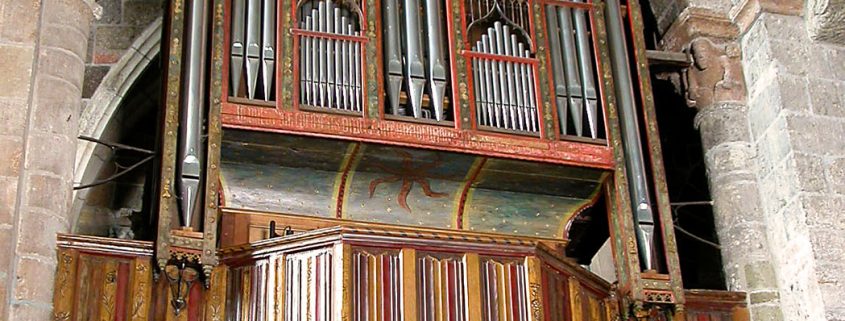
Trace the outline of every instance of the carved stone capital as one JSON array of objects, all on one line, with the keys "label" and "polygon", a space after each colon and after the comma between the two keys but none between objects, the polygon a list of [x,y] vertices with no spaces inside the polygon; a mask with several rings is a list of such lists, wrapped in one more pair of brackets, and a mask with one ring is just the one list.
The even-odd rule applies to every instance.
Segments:
[{"label": "carved stone capital", "polygon": [[660,44],[663,50],[674,51],[679,51],[684,49],[693,39],[704,37],[725,41],[737,38],[738,32],[736,25],[729,20],[726,13],[716,11],[708,9],[695,7],[687,7],[679,16],[663,36]]},{"label": "carved stone capital", "polygon": [[693,63],[687,71],[685,77],[687,102],[690,107],[705,108],[720,103],[744,103],[746,98],[746,91],[741,60],[741,52],[737,43],[732,41],[717,43],[709,38],[700,37],[692,40],[685,50],[691,55]]},{"label": "carved stone capital", "polygon": [[761,12],[772,13],[786,15],[800,15],[803,7],[804,0],[742,0],[729,11],[730,19],[737,25],[740,35],[748,30]]},{"label": "carved stone capital", "polygon": [[809,0],[805,11],[808,30],[812,39],[817,40],[841,44],[845,44],[845,0]]}]

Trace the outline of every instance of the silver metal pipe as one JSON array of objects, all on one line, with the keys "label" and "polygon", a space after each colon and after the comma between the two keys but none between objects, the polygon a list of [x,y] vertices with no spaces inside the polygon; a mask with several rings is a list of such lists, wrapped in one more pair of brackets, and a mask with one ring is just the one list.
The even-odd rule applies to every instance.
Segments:
[{"label": "silver metal pipe", "polygon": [[385,18],[385,58],[387,62],[387,70],[388,74],[387,79],[388,100],[391,108],[392,114],[399,115],[400,93],[402,86],[402,81],[403,75],[401,45],[400,35],[401,31],[401,24],[399,21],[399,5],[397,0],[385,0],[383,10],[383,14]]},{"label": "silver metal pipe", "polygon": [[253,99],[256,91],[259,71],[259,65],[261,58],[261,46],[260,42],[261,26],[261,0],[248,0],[247,13],[247,36],[246,55],[247,63],[246,67],[247,81],[247,95],[249,99]]},{"label": "silver metal pipe", "polygon": [[563,58],[567,87],[567,95],[569,99],[569,112],[572,118],[571,120],[577,136],[582,136],[583,132],[583,98],[581,88],[581,77],[579,72],[575,41],[573,35],[573,28],[570,8],[560,5],[557,9],[559,24],[561,30],[560,34],[562,38],[561,42],[563,51]]},{"label": "silver metal pipe", "polygon": [[203,128],[206,99],[208,32],[209,10],[207,0],[191,0],[188,6],[186,35],[185,58],[183,70],[182,98],[178,144],[179,162],[177,177],[177,182],[179,193],[181,223],[183,227],[194,227],[193,220],[195,215],[202,215],[202,196],[201,189],[203,182],[204,163]]},{"label": "silver metal pipe", "polygon": [[[508,109],[510,124],[510,129],[517,130],[517,113],[515,92],[514,77],[515,79],[513,62],[508,61],[504,62],[506,69],[505,75],[507,82],[506,82]],[[508,25],[503,25],[500,33],[501,45],[501,52],[506,56],[515,56],[511,50],[512,46],[511,44],[510,29]]]},{"label": "silver metal pipe", "polygon": [[[524,112],[525,130],[529,131],[533,131],[533,127],[531,119],[531,115],[532,113],[530,103],[530,97],[531,93],[528,88],[529,84],[528,73],[528,69],[531,68],[531,65],[524,63],[519,66],[520,74],[517,81],[521,84],[522,95]],[[522,58],[530,58],[529,54],[526,52],[524,43],[519,43],[516,50]]]},{"label": "silver metal pipe", "polygon": [[[335,64],[335,58],[336,58],[334,45],[337,41],[333,39],[326,39],[326,52],[325,52],[327,64],[327,103],[326,107],[334,108],[338,106],[335,105],[335,77],[336,73]],[[327,0],[326,20],[327,28],[326,32],[332,34],[336,34],[335,28],[337,20],[336,14],[339,14],[339,9],[335,7],[333,1]]]},{"label": "silver metal pipe", "polygon": [[232,19],[231,36],[232,38],[231,47],[230,68],[232,96],[237,96],[240,88],[240,81],[242,77],[242,73],[244,66],[244,56],[245,52],[244,43],[244,21],[246,13],[245,0],[234,0],[232,9],[233,21]]},{"label": "silver metal pipe", "polygon": [[625,159],[631,204],[637,229],[637,237],[641,267],[645,270],[659,270],[660,261],[654,234],[657,230],[648,187],[644,158],[635,101],[634,87],[628,59],[628,49],[624,38],[625,34],[619,0],[608,0],[606,8],[608,36],[611,59],[617,97],[618,111],[621,120],[622,140],[625,153]]},{"label": "silver metal pipe", "polygon": [[[353,46],[354,77],[355,82],[354,105],[355,106],[354,110],[359,112],[362,111],[362,76],[361,53],[361,44],[356,41]],[[359,36],[360,32],[356,31],[354,34],[355,36]]]},{"label": "silver metal pipe", "polygon": [[558,35],[563,33],[558,22],[556,6],[549,4],[545,6],[547,22],[548,34],[552,36],[549,37],[549,48],[551,52],[552,72],[555,89],[555,100],[559,126],[562,134],[566,135],[568,130],[568,111],[567,86],[564,71],[563,52],[561,44],[561,39]]},{"label": "silver metal pipe", "polygon": [[[531,110],[530,117],[531,122],[532,126],[532,131],[539,131],[539,118],[538,114],[536,97],[534,71],[533,66],[527,66],[527,79],[529,96],[529,105]],[[525,49],[525,56],[530,58],[530,51]]]},{"label": "silver metal pipe", "polygon": [[[302,74],[302,79],[301,85],[303,88],[305,103],[309,105],[313,104],[313,90],[312,86],[313,82],[312,53],[313,50],[312,45],[312,38],[309,36],[302,36],[303,48],[301,51],[302,61],[301,66]],[[306,16],[304,24],[304,30],[313,30],[313,21],[311,16]]]},{"label": "silver metal pipe", "polygon": [[[485,100],[485,108],[487,117],[487,121],[486,125],[490,126],[494,126],[495,122],[495,107],[492,100],[493,96],[493,79],[491,66],[493,63],[488,59],[482,59],[482,65],[484,81],[483,82],[485,88],[484,92]],[[488,40],[486,39],[487,35],[482,35],[482,38],[479,50],[481,52],[488,52]]]},{"label": "silver metal pipe", "polygon": [[442,28],[440,10],[440,0],[425,0],[425,12],[427,24],[428,56],[428,77],[430,89],[430,99],[435,115],[435,119],[439,121],[444,120],[444,109],[445,89],[448,82],[447,75],[444,48],[443,30]]},{"label": "silver metal pipe", "polygon": [[[499,128],[503,127],[503,116],[502,109],[503,109],[500,81],[501,73],[499,67],[499,63],[495,61],[490,61],[490,77],[492,81],[493,95],[493,101],[492,99],[493,106],[494,122],[491,126]],[[493,54],[495,46],[495,32],[493,28],[488,28],[488,35],[482,36],[483,52]]]},{"label": "silver metal pipe", "polygon": [[576,34],[578,59],[581,72],[581,88],[584,99],[590,133],[590,137],[594,139],[597,138],[597,96],[592,65],[594,61],[587,33],[587,24],[586,17],[587,13],[581,9],[575,9],[573,12]]},{"label": "silver metal pipe", "polygon": [[[319,68],[320,52],[320,38],[315,37],[311,37],[311,60],[310,67],[312,74],[311,76],[312,98],[311,106],[321,106],[320,89],[320,72]],[[318,9],[312,7],[311,13],[312,27],[311,31],[319,32],[320,28],[319,27],[320,14]],[[316,6],[319,7],[319,1]]]},{"label": "silver metal pipe", "polygon": [[[490,125],[489,119],[490,119],[488,104],[488,99],[487,95],[488,91],[488,82],[486,67],[485,68],[486,60],[479,58],[475,58],[474,61],[478,72],[477,73],[476,81],[477,87],[476,95],[478,103],[478,124],[483,125]],[[482,47],[480,39],[476,44],[474,51],[480,51]]]},{"label": "silver metal pipe", "polygon": [[[348,94],[349,78],[349,73],[350,69],[349,62],[350,60],[348,56],[349,52],[349,48],[348,41],[341,41],[340,47],[341,47],[339,56],[341,60],[340,62],[341,70],[340,80],[341,86],[340,85],[341,98],[340,103],[341,109],[345,110],[349,108],[349,98]],[[347,17],[343,16],[341,19],[341,34],[348,35],[350,34],[350,27],[348,24]]]},{"label": "silver metal pipe", "polygon": [[[524,63],[515,63],[513,67],[514,71],[513,77],[515,97],[516,97],[517,121],[517,130],[526,130],[526,123],[525,118],[526,114],[524,100],[524,93],[521,79],[523,78],[522,69]],[[514,57],[522,57],[522,52],[518,49],[523,46],[517,39],[516,34],[511,34],[510,37],[510,51]]]},{"label": "silver metal pipe", "polygon": [[[326,68],[327,66],[327,39],[323,37],[318,38],[319,46],[318,59],[317,59],[319,74],[319,98],[320,96],[319,105],[322,107],[328,107],[327,84],[328,73]],[[318,14],[317,25],[319,29],[318,31],[326,34],[328,25],[327,23],[328,17],[327,1],[320,1],[318,5]]]},{"label": "silver metal pipe", "polygon": [[422,118],[422,99],[425,83],[425,70],[423,62],[423,56],[420,36],[423,32],[420,26],[419,17],[419,12],[415,9],[419,8],[419,0],[404,0],[405,35],[406,45],[405,44],[406,54],[406,75],[408,83],[408,94],[414,118]]},{"label": "silver metal pipe", "polygon": [[[476,112],[476,116],[478,124],[482,124],[484,123],[483,119],[485,118],[483,114],[483,109],[481,99],[481,92],[480,75],[479,58],[472,58],[473,79],[473,89],[475,101],[474,103]],[[475,47],[478,48],[478,46]]]},{"label": "silver metal pipe", "polygon": [[276,0],[264,0],[264,7],[262,23],[263,28],[262,37],[262,43],[263,47],[262,54],[262,58],[263,62],[262,67],[264,95],[264,100],[269,101],[272,96],[273,83],[275,76],[275,54],[276,36],[275,32],[276,28],[276,10],[275,8]]},{"label": "silver metal pipe", "polygon": [[[510,128],[511,115],[510,114],[512,105],[511,100],[511,88],[508,84],[508,78],[510,78],[508,72],[507,63],[499,59],[499,72],[501,73],[498,78],[501,85],[503,106],[502,107],[502,128]],[[502,24],[499,20],[493,23],[493,27],[496,38],[495,54],[500,55],[505,55],[504,33],[502,30]]]}]

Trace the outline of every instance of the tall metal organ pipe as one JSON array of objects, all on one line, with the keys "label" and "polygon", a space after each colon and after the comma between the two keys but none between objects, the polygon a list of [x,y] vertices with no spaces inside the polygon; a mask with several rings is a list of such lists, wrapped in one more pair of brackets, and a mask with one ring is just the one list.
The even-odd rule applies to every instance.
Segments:
[{"label": "tall metal organ pipe", "polygon": [[179,192],[180,214],[182,227],[191,227],[194,216],[202,213],[202,194],[200,193],[204,169],[203,148],[203,133],[204,115],[206,103],[207,63],[209,23],[209,3],[205,0],[191,0],[187,7],[188,25],[185,38],[187,42],[183,64],[183,76],[178,147],[177,186]]},{"label": "tall metal organ pipe", "polygon": [[647,177],[635,101],[634,89],[631,75],[622,17],[620,11],[621,6],[619,0],[607,0],[607,25],[610,51],[613,68],[613,74],[618,102],[618,109],[621,121],[622,138],[626,159],[627,176],[634,215],[641,266],[644,270],[658,270],[660,261],[655,238],[656,227],[654,214],[649,193]]}]

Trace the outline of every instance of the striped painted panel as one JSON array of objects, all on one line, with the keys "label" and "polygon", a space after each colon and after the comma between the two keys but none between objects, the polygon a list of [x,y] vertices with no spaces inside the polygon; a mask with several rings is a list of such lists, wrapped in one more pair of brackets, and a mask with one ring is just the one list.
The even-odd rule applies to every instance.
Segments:
[{"label": "striped painted panel", "polygon": [[461,259],[452,257],[440,258],[427,255],[423,255],[418,260],[417,272],[419,321],[467,321],[466,291],[465,287],[466,275],[465,264]]},{"label": "striped painted panel", "polygon": [[397,252],[372,253],[362,250],[357,250],[352,257],[353,297],[352,301],[353,321],[402,321],[401,300],[401,287],[400,260]]},{"label": "striped painted panel", "polygon": [[482,306],[483,320],[492,321],[528,321],[527,276],[527,270],[523,261],[500,261],[496,259],[487,259],[482,261],[481,266]]},{"label": "striped painted panel", "polygon": [[229,287],[227,288],[229,300],[228,299],[226,318],[230,321],[247,321],[256,320],[256,297],[261,287],[257,286],[257,279],[260,274],[258,265],[253,266],[247,266],[234,268],[230,270],[229,277]]},{"label": "striped painted panel", "polygon": [[331,295],[332,273],[332,253],[330,248],[315,250],[287,255],[286,259],[285,310],[284,321],[329,321],[331,317],[332,303]]},{"label": "striped painted panel", "polygon": [[543,276],[544,290],[548,307],[548,321],[567,321],[571,319],[569,291],[568,290],[567,276],[564,275],[546,266],[543,269]]}]

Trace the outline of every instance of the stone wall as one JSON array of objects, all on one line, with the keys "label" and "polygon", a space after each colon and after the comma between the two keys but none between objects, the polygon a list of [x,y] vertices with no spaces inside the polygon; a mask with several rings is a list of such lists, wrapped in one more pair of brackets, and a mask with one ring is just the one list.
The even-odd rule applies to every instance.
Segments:
[{"label": "stone wall", "polygon": [[845,176],[845,141],[845,47],[811,41],[803,17],[762,12],[742,38],[743,60],[749,92],[749,128],[756,151],[761,201],[780,295],[780,303],[784,320],[845,320],[845,214]]},{"label": "stone wall", "polygon": [[88,99],[92,96],[109,70],[123,57],[127,50],[132,50],[131,46],[135,40],[152,22],[163,15],[163,0],[96,0],[102,8],[102,16],[91,25],[89,37],[89,47],[86,55],[85,76],[82,98]]},{"label": "stone wall", "polygon": [[76,135],[88,34],[94,2],[84,0],[45,0],[41,1],[1,0],[0,5],[0,82],[0,193],[0,320],[50,320],[53,280],[56,263],[56,233],[70,230],[67,216],[70,205]]}]

